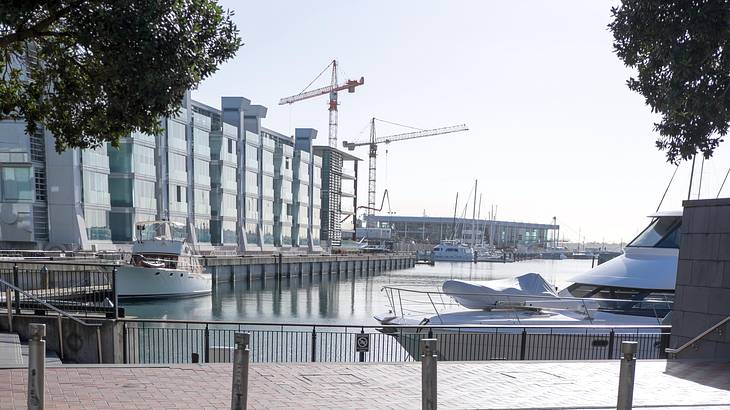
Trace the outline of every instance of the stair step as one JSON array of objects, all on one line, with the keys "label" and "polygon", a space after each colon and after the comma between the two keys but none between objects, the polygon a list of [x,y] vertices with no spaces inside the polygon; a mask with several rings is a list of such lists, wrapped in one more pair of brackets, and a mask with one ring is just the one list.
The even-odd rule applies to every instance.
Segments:
[{"label": "stair step", "polygon": [[20,340],[18,335],[14,333],[0,333],[0,367],[20,367],[24,366],[26,362],[24,360]]}]

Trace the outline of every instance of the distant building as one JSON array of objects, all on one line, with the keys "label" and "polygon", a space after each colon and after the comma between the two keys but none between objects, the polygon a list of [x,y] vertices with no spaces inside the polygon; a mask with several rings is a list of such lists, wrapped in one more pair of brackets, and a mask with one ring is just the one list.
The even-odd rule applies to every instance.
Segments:
[{"label": "distant building", "polygon": [[[367,217],[368,226],[390,229],[390,239],[394,241],[413,241],[417,243],[437,244],[441,241],[454,239],[469,243],[491,243],[500,248],[515,248],[519,246],[533,247],[545,246],[551,244],[555,234],[559,229],[559,225],[504,221],[476,220],[461,218],[415,216],[373,215]],[[368,230],[361,230],[363,235],[367,234]]]},{"label": "distant building", "polygon": [[192,100],[188,94],[178,115],[159,120],[164,131],[159,135],[133,134],[121,139],[119,149],[105,145],[93,150],[70,149],[59,155],[55,152],[53,136],[41,129],[35,136],[27,137],[23,121],[0,121],[0,247],[20,249],[113,249],[130,244],[136,237],[135,226],[137,222],[154,219],[167,219],[185,224],[191,241],[202,251],[218,249],[243,252],[284,250],[303,247],[308,251],[319,251],[321,160],[309,150],[302,152],[295,147],[295,139],[262,127],[260,122],[266,115],[266,107],[252,104],[244,97],[222,97],[221,110]]}]

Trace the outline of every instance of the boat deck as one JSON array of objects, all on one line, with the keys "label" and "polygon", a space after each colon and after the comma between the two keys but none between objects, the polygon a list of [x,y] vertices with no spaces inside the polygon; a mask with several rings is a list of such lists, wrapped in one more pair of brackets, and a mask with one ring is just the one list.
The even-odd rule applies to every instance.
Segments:
[{"label": "boat deck", "polygon": [[[589,362],[566,361],[562,362],[442,362],[438,364],[438,408],[584,408],[607,409],[616,407],[619,361]],[[167,365],[138,367],[90,365],[51,367],[46,368],[46,409],[112,408],[139,409],[174,408],[230,408],[231,364],[208,364],[204,365]],[[419,363],[378,364],[290,363],[286,364],[251,364],[249,385],[249,408],[339,408],[356,409],[369,408],[417,409],[421,407],[420,389],[421,368]],[[730,408],[730,363],[660,361],[637,361],[634,407],[646,408]],[[0,409],[24,408],[26,396],[26,369],[0,369]]]}]

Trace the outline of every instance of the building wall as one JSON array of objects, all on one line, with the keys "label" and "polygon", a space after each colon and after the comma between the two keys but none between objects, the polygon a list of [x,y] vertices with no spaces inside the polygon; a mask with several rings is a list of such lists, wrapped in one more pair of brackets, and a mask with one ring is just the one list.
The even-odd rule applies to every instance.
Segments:
[{"label": "building wall", "polygon": [[317,249],[319,229],[319,203],[321,159],[294,148],[295,139],[261,127],[261,120],[266,114],[266,108],[241,97],[222,97],[222,110],[191,100],[188,92],[177,114],[159,121],[164,132],[154,136],[136,133],[121,139],[118,149],[105,144],[93,150],[68,150],[60,154],[55,152],[53,136],[41,132],[32,139],[24,134],[24,122],[0,121],[0,245],[7,248],[96,249],[112,249],[126,246],[135,240],[135,223],[146,220],[167,219],[187,225],[189,237],[203,251],[221,247],[243,251],[271,251],[299,246],[308,249]]},{"label": "building wall", "polygon": [[[730,198],[721,199],[685,201],[682,221],[678,267],[674,301],[672,313],[672,332],[670,346],[676,348],[692,339],[730,315]],[[726,325],[716,331],[712,332],[693,347],[688,348],[679,354],[679,358],[696,358],[726,360],[730,359],[730,326]]]},{"label": "building wall", "polygon": [[471,243],[473,234],[475,243],[491,243],[498,247],[532,246],[537,247],[548,245],[548,231],[560,229],[557,225],[535,224],[520,222],[477,220],[474,224],[474,228],[472,232],[472,219],[457,218],[456,224],[452,218],[442,218],[374,215],[368,217],[369,225],[388,228],[392,230],[392,236],[394,240],[411,240],[419,243],[436,244],[443,240],[457,239],[464,242]]}]

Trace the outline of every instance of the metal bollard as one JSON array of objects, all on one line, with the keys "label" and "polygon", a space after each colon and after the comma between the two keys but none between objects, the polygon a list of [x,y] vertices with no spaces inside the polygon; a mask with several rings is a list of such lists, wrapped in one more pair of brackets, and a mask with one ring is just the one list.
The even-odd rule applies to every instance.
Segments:
[{"label": "metal bollard", "polygon": [[249,345],[250,339],[250,334],[246,333],[236,333],[234,336],[235,345],[233,363],[232,393],[231,400],[231,410],[242,410],[247,408],[248,379],[248,375],[250,355]]},{"label": "metal bollard", "polygon": [[628,410],[632,409],[633,394],[634,386],[636,362],[635,355],[637,351],[637,347],[638,343],[635,341],[623,341],[621,347],[622,354],[623,354],[620,365],[619,386],[618,391],[617,410]]},{"label": "metal bollard", "polygon": [[45,341],[46,329],[44,324],[40,324],[30,323],[30,334],[28,364],[28,382],[27,405],[28,409],[44,409],[44,381],[45,359]]},{"label": "metal bollard", "polygon": [[422,369],[422,409],[427,410],[435,410],[437,407],[437,357],[436,351],[437,347],[437,339],[422,339],[420,342]]}]

